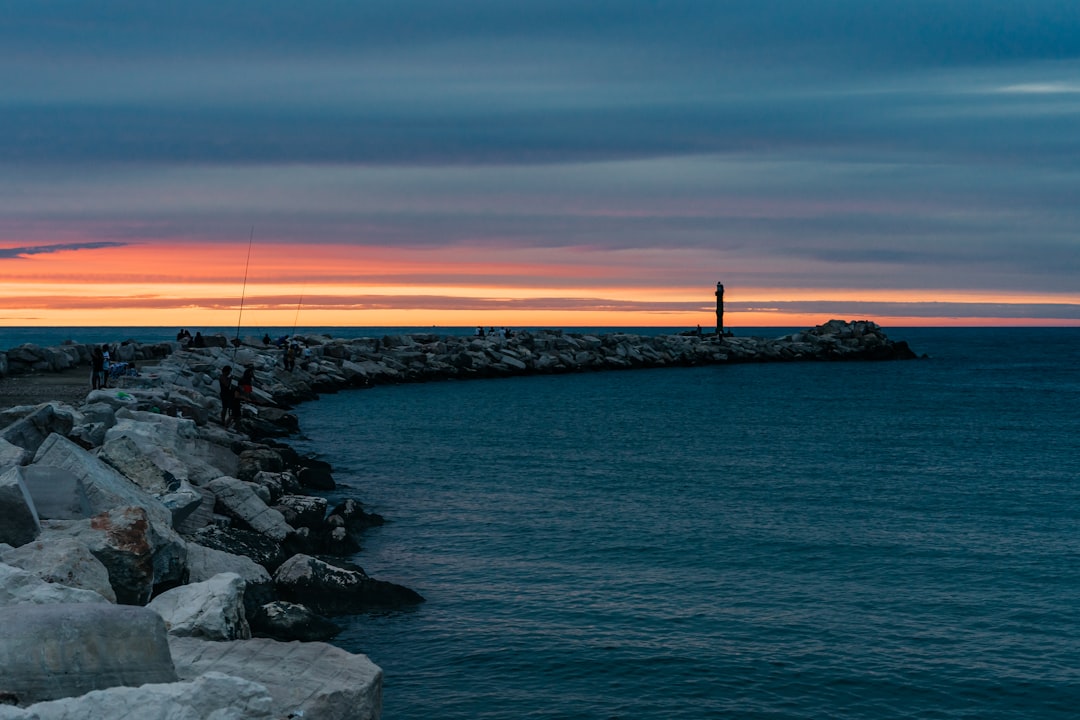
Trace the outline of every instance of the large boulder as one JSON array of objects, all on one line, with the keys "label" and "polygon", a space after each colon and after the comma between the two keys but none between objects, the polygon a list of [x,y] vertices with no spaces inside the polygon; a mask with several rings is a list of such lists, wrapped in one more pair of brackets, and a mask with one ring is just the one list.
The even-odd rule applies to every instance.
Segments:
[{"label": "large boulder", "polygon": [[203,638],[209,640],[234,640],[251,638],[251,632],[245,613],[243,601],[245,583],[241,577],[234,573],[221,573],[207,580],[178,587],[158,595],[146,606],[162,615],[170,635]]},{"label": "large boulder", "polygon": [[72,410],[64,406],[65,410],[61,411],[59,404],[46,403],[36,407],[30,414],[0,430],[1,438],[32,453],[36,452],[49,435],[56,433],[66,435],[71,431],[74,424]]},{"label": "large boulder", "polygon": [[186,682],[147,684],[136,687],[119,687],[93,691],[81,696],[37,703],[26,708],[0,707],[0,720],[74,720],[86,718],[138,718],[142,720],[274,720],[287,716],[273,712],[274,702],[264,686],[244,679],[212,671]]},{"label": "large boulder", "polygon": [[287,524],[281,513],[266,504],[249,484],[235,478],[222,477],[208,483],[206,487],[213,492],[217,499],[216,510],[236,520],[242,528],[260,533],[279,543],[284,541],[296,531]]},{"label": "large boulder", "polygon": [[250,623],[257,609],[276,598],[276,593],[271,576],[267,569],[247,556],[238,555],[190,542],[187,544],[188,556],[189,583],[203,582],[221,573],[235,573],[243,579],[245,584],[244,595],[245,613]]},{"label": "large boulder", "polygon": [[[0,607],[7,606],[49,604],[60,604],[107,603],[106,598],[93,591],[47,582],[31,572],[0,561]],[[4,665],[0,661],[0,669]],[[4,637],[0,631],[0,638]]]},{"label": "large boulder", "polygon": [[96,514],[119,507],[130,506],[141,506],[152,520],[165,524],[171,524],[172,514],[161,502],[129,480],[113,468],[63,436],[54,433],[47,438],[35,454],[34,463],[68,470],[83,482],[91,512]]},{"label": "large boulder", "polygon": [[171,417],[157,413],[126,409],[116,412],[117,423],[106,433],[106,444],[120,438],[127,438],[162,471],[180,479],[186,479],[197,486],[229,472],[237,465],[236,455],[229,449],[227,436],[219,438],[201,429],[191,419]]},{"label": "large boulder", "polygon": [[144,608],[85,603],[0,607],[0,692],[24,704],[82,695],[90,691],[119,686],[138,686],[147,683],[175,682],[177,678],[168,645],[164,622],[158,614]]},{"label": "large boulder", "polygon": [[106,441],[98,451],[97,456],[148,493],[159,497],[178,489],[182,480],[187,479],[187,470],[181,460],[157,446],[139,447],[133,439],[125,435],[115,436],[108,440],[108,434]]},{"label": "large boulder", "polygon": [[82,544],[71,537],[52,538],[47,542],[35,541],[16,548],[0,546],[0,561],[33,573],[46,582],[96,592],[110,602],[116,602],[115,593],[110,584],[107,568]]},{"label": "large boulder", "polygon": [[390,582],[373,579],[359,567],[342,567],[308,555],[296,554],[284,562],[274,574],[275,584],[282,599],[302,604],[320,613],[329,615],[357,613],[374,608],[395,608],[423,602],[423,597],[409,588]]},{"label": "large boulder", "polygon": [[54,537],[72,537],[86,546],[108,571],[110,584],[120,604],[145,605],[155,593],[174,587],[187,581],[186,544],[168,523],[155,520],[141,507],[130,506],[117,508],[82,521],[46,521],[44,540]]},{"label": "large boulder", "polygon": [[41,532],[39,517],[32,498],[24,482],[22,467],[15,466],[0,474],[0,543],[6,543],[15,546],[23,545],[35,539]]},{"label": "large boulder", "polygon": [[316,718],[320,720],[379,720],[382,708],[382,670],[363,655],[350,653],[322,642],[282,642],[260,638],[227,642],[209,642],[199,639],[173,636],[169,640],[178,674],[184,679],[210,672],[218,672],[255,681],[265,686],[273,699],[275,717]]}]

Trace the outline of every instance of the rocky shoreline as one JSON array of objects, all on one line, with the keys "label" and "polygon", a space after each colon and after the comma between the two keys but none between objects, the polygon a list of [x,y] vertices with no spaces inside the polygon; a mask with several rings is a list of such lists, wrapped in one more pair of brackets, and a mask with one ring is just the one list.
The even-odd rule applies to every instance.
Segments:
[{"label": "rocky shoreline", "polygon": [[[653,337],[622,334],[595,336],[558,331],[520,332],[510,337],[458,337],[421,334],[349,339],[309,336],[297,338],[302,349],[292,370],[284,369],[284,349],[254,338],[232,344],[222,336],[206,337],[206,347],[124,342],[110,347],[112,358],[130,370],[78,401],[6,405],[0,392],[0,719],[123,716],[138,709],[139,717],[287,718],[379,718],[382,671],[363,655],[348,653],[327,643],[338,632],[333,616],[422,603],[415,590],[372,577],[351,562],[365,528],[383,521],[352,500],[330,508],[324,494],[336,486],[329,465],[300,455],[282,441],[299,430],[292,406],[323,394],[378,384],[742,362],[914,359],[906,343],[890,341],[875,323],[836,321],[777,339],[685,334]],[[31,379],[85,370],[88,385],[91,346],[71,344],[52,348],[25,345],[0,353],[0,377],[9,389]],[[239,423],[232,429],[221,427],[218,378],[224,365],[254,370],[254,387],[244,396]]]}]

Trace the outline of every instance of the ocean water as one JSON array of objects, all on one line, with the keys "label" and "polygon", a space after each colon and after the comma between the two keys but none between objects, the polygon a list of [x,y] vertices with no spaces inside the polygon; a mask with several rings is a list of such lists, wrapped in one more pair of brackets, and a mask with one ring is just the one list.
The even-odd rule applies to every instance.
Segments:
[{"label": "ocean water", "polygon": [[383,387],[328,395],[297,409],[305,435],[293,443],[334,463],[340,497],[355,496],[390,522],[368,532],[357,560],[371,575],[409,585],[428,599],[414,609],[351,616],[336,644],[368,655],[384,669],[384,718],[444,718],[1076,718],[1080,713],[1080,329],[889,329],[931,359],[896,363],[798,363],[680,368]]}]

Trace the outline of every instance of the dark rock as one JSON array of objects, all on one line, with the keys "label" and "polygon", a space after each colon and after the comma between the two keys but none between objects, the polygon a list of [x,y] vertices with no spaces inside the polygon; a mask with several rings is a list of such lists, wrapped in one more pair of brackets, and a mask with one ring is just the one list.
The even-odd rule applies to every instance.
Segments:
[{"label": "dark rock", "polygon": [[[318,531],[317,543],[322,553],[340,557],[350,557],[361,550],[360,544],[355,538],[344,526],[336,526],[332,523],[327,523],[325,527]],[[337,518],[332,515],[330,519]]]},{"label": "dark rock", "polygon": [[298,479],[303,486],[313,489],[326,491],[336,489],[336,484],[329,470],[318,467],[303,467],[298,474]]},{"label": "dark rock", "polygon": [[285,495],[279,498],[278,504],[273,507],[284,515],[288,524],[295,528],[306,527],[314,530],[320,528],[326,515],[327,502],[325,498],[301,495]]},{"label": "dark rock", "polygon": [[206,547],[248,557],[272,573],[285,561],[287,555],[281,545],[262,534],[237,528],[226,528],[212,525],[203,528],[190,535],[190,540]]},{"label": "dark rock", "polygon": [[383,525],[386,520],[379,514],[366,512],[360,502],[353,499],[346,499],[331,510],[331,515],[340,516],[344,521],[346,528],[353,532],[358,532],[370,527]]},{"label": "dark rock", "polygon": [[285,470],[285,465],[280,453],[276,450],[268,447],[257,447],[259,448],[244,450],[239,453],[239,464],[237,472],[237,478],[246,481],[252,481],[259,472],[280,472]]},{"label": "dark rock", "polygon": [[254,636],[271,638],[282,641],[293,641],[312,642],[329,640],[341,632],[341,627],[303,605],[281,601],[273,601],[259,607],[249,615],[249,622]]},{"label": "dark rock", "polygon": [[274,582],[282,599],[302,604],[319,613],[330,615],[354,613],[376,608],[398,608],[423,602],[423,597],[414,591],[401,585],[371,578],[360,567],[346,567],[307,555],[297,554],[290,558],[275,571]]}]

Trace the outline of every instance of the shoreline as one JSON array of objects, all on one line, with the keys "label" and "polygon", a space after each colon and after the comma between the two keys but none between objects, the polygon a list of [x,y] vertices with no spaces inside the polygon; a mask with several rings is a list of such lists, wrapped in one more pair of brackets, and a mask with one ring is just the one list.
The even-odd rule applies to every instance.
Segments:
[{"label": "shoreline", "polygon": [[[424,602],[414,590],[370,577],[353,563],[363,529],[383,521],[352,500],[331,509],[322,493],[334,489],[333,469],[325,462],[298,456],[286,442],[300,430],[291,407],[329,393],[379,384],[745,362],[886,360],[915,358],[905,342],[893,343],[873,322],[832,322],[777,339],[679,335],[666,336],[588,335],[559,331],[521,332],[512,337],[445,337],[429,334],[350,339],[304,336],[293,370],[283,368],[283,350],[251,338],[234,347],[222,336],[207,337],[209,347],[183,348],[177,343],[121,343],[111,348],[113,359],[137,367],[139,373],[119,376],[108,390],[89,391],[88,346],[20,347],[0,354],[0,515],[22,519],[0,528],[0,575],[37,575],[37,600],[0,603],[0,612],[15,629],[30,615],[67,612],[64,622],[76,639],[116,646],[120,634],[109,614],[143,610],[144,632],[157,642],[157,659],[139,657],[123,668],[102,668],[103,687],[70,684],[42,689],[41,668],[28,667],[10,649],[39,639],[0,632],[0,693],[37,708],[97,689],[114,699],[143,684],[147,666],[164,686],[211,682],[221,671],[238,683],[231,696],[255,693],[278,714],[336,712],[349,705],[349,717],[379,718],[382,671],[367,658],[327,644],[338,631],[332,617]],[[244,401],[237,431],[221,427],[217,376],[224,365],[254,369],[255,385]],[[352,669],[347,689],[314,676],[301,681],[280,675],[283,658],[297,652],[294,641],[316,657],[333,656],[335,665]],[[71,545],[87,567],[62,583],[49,570],[58,563],[45,554]],[[210,647],[226,644],[245,656],[243,663],[207,659]],[[64,677],[71,668],[49,667],[47,677]],[[204,699],[210,695],[187,688],[188,695]]]}]

